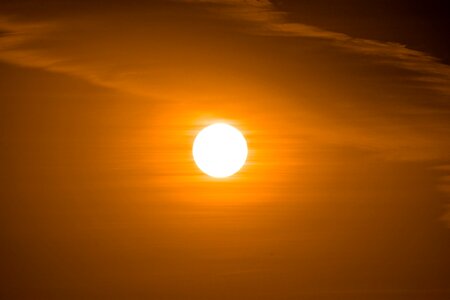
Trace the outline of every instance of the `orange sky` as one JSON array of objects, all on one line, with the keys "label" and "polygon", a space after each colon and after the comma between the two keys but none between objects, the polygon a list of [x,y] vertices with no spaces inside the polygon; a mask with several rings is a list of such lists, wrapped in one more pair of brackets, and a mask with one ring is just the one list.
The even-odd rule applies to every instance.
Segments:
[{"label": "orange sky", "polygon": [[[448,299],[450,274],[449,195],[450,189],[450,78],[445,31],[446,20],[437,3],[390,4],[388,0],[363,3],[347,0],[338,5],[331,1],[306,2],[235,0],[175,1],[132,1],[125,3],[96,0],[88,4],[52,0],[0,3],[0,61],[1,223],[2,299]],[[191,148],[196,132],[215,121],[225,121],[242,130],[249,144],[248,162],[238,174],[226,180],[211,179],[199,171],[192,160]]]}]

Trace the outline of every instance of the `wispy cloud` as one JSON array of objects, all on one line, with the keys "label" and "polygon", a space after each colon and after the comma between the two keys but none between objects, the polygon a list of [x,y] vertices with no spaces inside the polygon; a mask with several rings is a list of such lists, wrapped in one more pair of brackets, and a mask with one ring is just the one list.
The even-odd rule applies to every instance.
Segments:
[{"label": "wispy cloud", "polygon": [[[192,3],[206,3],[215,4],[212,10],[224,17],[236,19],[253,24],[248,33],[259,35],[294,37],[320,40],[325,42],[332,47],[360,55],[370,57],[374,63],[383,64],[404,70],[409,71],[407,80],[412,80],[423,87],[440,94],[447,100],[450,95],[450,67],[429,54],[409,48],[402,44],[394,42],[387,42],[353,37],[345,33],[332,31],[301,23],[289,21],[287,13],[277,10],[273,4],[268,0],[183,0]],[[443,154],[449,149],[449,144],[445,142],[441,144],[436,141],[443,138],[438,136],[430,139],[428,135],[412,133],[409,129],[403,129],[393,134],[394,138],[387,137],[400,125],[407,127],[412,125],[403,124],[394,118],[386,123],[378,119],[378,126],[385,126],[387,130],[371,130],[371,134],[365,134],[354,128],[343,129],[337,139],[347,138],[347,142],[351,144],[352,140],[367,147],[382,148],[382,155],[397,159],[425,160],[430,159],[449,159],[448,155]],[[438,189],[450,195],[450,176],[443,176],[438,183]],[[448,123],[442,127],[442,123],[430,121],[427,126],[432,132],[435,128],[443,129],[444,137],[448,131]],[[442,219],[450,228],[450,205],[448,205],[447,210]],[[446,102],[440,108],[442,112],[449,109],[450,103]],[[447,165],[439,168],[446,171],[450,170],[449,166]],[[410,110],[407,105],[403,105],[402,111]],[[383,131],[390,134],[382,134]]]},{"label": "wispy cloud", "polygon": [[[223,56],[229,54],[231,47],[215,57],[210,56],[210,44],[216,42],[214,50],[221,49],[222,43],[213,40],[214,32],[207,32],[208,36],[194,41],[197,32],[179,32],[179,27],[165,20],[159,23],[147,15],[134,16],[132,11],[125,22],[117,24],[117,15],[83,16],[82,21],[73,16],[67,18],[25,22],[14,18],[0,17],[0,60],[12,64],[55,72],[77,77],[100,86],[146,96],[152,99],[198,99],[202,89],[210,88],[205,94],[211,98],[224,93],[224,85],[230,88],[238,79],[215,74],[229,72],[233,75],[249,72],[246,76],[252,79],[242,85],[246,88],[253,85],[254,91],[259,91],[259,96],[264,96],[266,91],[259,80],[263,75],[251,63],[241,69],[235,70],[258,50],[258,45],[252,45],[246,53],[240,53],[236,64],[234,55],[222,60]],[[392,105],[374,105],[377,111],[368,109],[371,119],[363,111],[358,109],[361,99],[351,99],[350,109],[344,109],[346,115],[341,115],[330,107],[341,98],[319,99],[325,103],[305,108],[300,105],[284,108],[283,112],[290,121],[306,120],[301,131],[317,140],[354,146],[378,153],[385,158],[397,160],[449,160],[450,147],[448,113],[450,106],[448,102],[438,105],[432,103],[419,107],[410,106],[412,90],[406,94],[397,95]],[[214,12],[215,16],[239,22],[241,33],[268,37],[268,46],[271,42],[270,38],[286,37],[297,40],[319,42],[328,51],[343,50],[346,55],[368,57],[371,63],[380,64],[407,71],[405,81],[412,80],[438,97],[424,99],[441,102],[450,96],[450,68],[432,56],[397,43],[377,41],[352,37],[346,33],[336,32],[297,22],[291,22],[285,12],[277,10],[271,2],[266,0],[179,0],[189,6],[199,5]],[[297,86],[280,80],[283,91],[288,90],[293,99],[301,99],[304,95]],[[299,70],[303,67],[290,56],[288,64],[297,64]],[[185,24],[194,27],[190,22],[195,19],[191,15]],[[188,51],[176,49],[183,42]],[[199,32],[204,33],[204,24],[198,24]],[[377,100],[377,95],[372,91],[367,93]],[[289,102],[277,94],[277,100]],[[447,180],[442,187],[448,189]],[[415,115],[420,122],[415,123]],[[255,98],[239,96],[244,99]],[[274,99],[264,99],[268,102]]]},{"label": "wispy cloud", "polygon": [[[252,34],[306,38],[322,40],[335,47],[363,55],[373,57],[375,62],[389,65],[410,71],[409,78],[433,90],[450,97],[450,67],[442,63],[436,58],[423,52],[407,48],[405,45],[393,42],[385,42],[353,37],[344,33],[331,31],[301,23],[288,21],[287,13],[276,9],[270,1],[266,0],[179,0],[183,2],[207,5],[207,8],[222,16],[250,23],[252,26],[245,26],[245,30]],[[63,31],[68,24],[38,22],[28,23],[15,22],[5,17],[0,17],[0,60],[21,65],[47,69],[51,71],[60,72],[82,77],[94,83],[115,88],[125,84],[118,78],[111,78],[110,74],[100,74],[97,67],[92,69],[86,65],[81,68],[79,63],[72,63],[72,58],[54,53],[50,53],[32,46],[33,41],[53,35],[54,32]],[[137,91],[136,85],[129,89]]]},{"label": "wispy cloud", "polygon": [[[221,61],[230,51],[210,57],[210,43],[217,43],[215,50],[221,50],[220,43],[210,38],[215,32],[208,32],[207,39],[194,40],[196,32],[189,32],[189,41],[194,47],[178,51],[176,47],[186,40],[177,25],[176,32],[166,32],[167,21],[148,24],[148,16],[137,15],[130,24],[126,23],[116,24],[117,15],[102,14],[101,16],[84,16],[81,22],[74,16],[63,19],[24,22],[4,17],[0,19],[0,60],[17,65],[42,69],[78,77],[101,86],[149,97],[176,101],[190,97],[198,99],[200,90],[208,87],[208,97],[219,89],[221,94],[225,83],[232,88],[234,81],[216,71],[244,74],[253,80],[245,83],[245,87],[254,85],[260,90],[260,71],[246,66],[240,69],[236,64],[228,66],[236,57],[231,56]],[[340,142],[380,152],[383,156],[396,159],[417,160],[448,158],[449,140],[444,138],[450,129],[444,114],[450,112],[450,105],[445,101],[450,94],[450,67],[422,52],[410,49],[400,44],[355,38],[343,33],[329,31],[316,27],[287,21],[286,13],[279,11],[268,0],[180,0],[186,5],[199,5],[216,12],[218,16],[245,22],[249,26],[237,26],[247,34],[294,37],[308,41],[319,41],[326,50],[325,55],[336,48],[371,58],[369,63],[380,63],[408,71],[401,84],[415,80],[431,90],[437,97],[426,95],[426,106],[415,107],[411,104],[414,91],[401,91],[392,105],[375,104],[367,108],[362,105],[379,100],[372,90],[366,94],[374,99],[350,99],[353,109],[342,108],[343,114],[330,108],[323,111],[323,104],[308,108],[303,107],[294,113],[310,114],[303,119],[309,118],[321,126],[314,126],[310,124],[309,128],[319,128],[311,134],[333,142]],[[301,98],[305,95],[295,85],[280,80],[279,84],[295,98]],[[245,53],[240,54],[238,59],[246,63],[258,46],[256,45]],[[321,101],[339,105],[339,95],[326,95],[332,97]],[[303,66],[293,56],[288,59],[301,70]],[[417,124],[412,124],[411,117],[421,118]],[[177,12],[182,18],[184,12]],[[321,64],[319,57],[316,64]]]},{"label": "wispy cloud", "polygon": [[[208,59],[210,44],[216,42],[211,39],[212,32],[208,32],[208,38],[195,41],[195,32],[190,32],[190,44],[200,43],[194,47],[177,51],[176,46],[186,41],[182,32],[166,32],[167,22],[147,24],[148,16],[139,15],[130,23],[115,24],[116,15],[103,14],[95,17],[84,16],[83,21],[76,21],[77,17],[72,16],[64,19],[25,22],[6,17],[0,18],[0,60],[17,65],[42,69],[78,77],[101,86],[159,99],[184,99],[188,97],[198,98],[199,88],[205,89],[204,81],[208,80],[209,95],[226,84],[232,88],[234,81],[220,75],[211,80],[217,69],[233,73],[249,72],[248,77],[256,80],[247,82],[246,86],[256,85],[260,90],[259,71],[246,67],[236,70],[236,64],[229,67],[227,62],[233,62],[234,56],[219,62],[229,51]],[[330,108],[323,112],[323,104],[308,110],[302,106],[296,113],[308,114],[322,131],[313,131],[316,137],[383,152],[383,156],[396,159],[416,160],[448,158],[449,140],[444,138],[450,129],[444,114],[450,112],[450,107],[446,100],[450,94],[450,67],[422,52],[410,49],[400,44],[353,38],[345,33],[333,32],[312,26],[287,21],[286,13],[279,11],[268,0],[181,0],[186,5],[199,5],[216,12],[218,16],[245,22],[249,26],[238,26],[247,34],[295,37],[309,41],[320,41],[329,53],[335,47],[370,58],[370,63],[381,63],[409,71],[401,83],[417,80],[439,97],[426,95],[426,105],[418,107],[411,105],[414,91],[401,91],[392,105],[376,105],[358,110],[364,102],[377,101],[376,93],[369,91],[375,99],[370,100],[352,99],[353,109],[344,108],[344,116]],[[280,81],[284,88],[296,98],[303,98],[301,91],[290,83]],[[255,46],[238,57],[244,62],[259,46]],[[333,98],[322,100],[332,105],[339,102],[339,94]],[[417,125],[410,119],[415,116],[420,116]],[[296,57],[289,57],[293,64],[302,64],[294,61]],[[328,131],[327,122],[335,125]],[[364,114],[364,110],[370,111],[370,116]],[[337,123],[340,130],[334,130]],[[343,118],[351,122],[342,122]]]},{"label": "wispy cloud", "polygon": [[329,42],[336,47],[357,53],[377,58],[377,62],[392,65],[416,73],[412,78],[419,82],[436,91],[440,92],[446,95],[450,95],[450,67],[442,63],[436,58],[426,53],[409,48],[399,43],[393,42],[386,42],[360,38],[356,38],[344,33],[331,31],[317,27],[295,22],[288,21],[287,13],[277,10],[271,2],[267,0],[184,0],[185,2],[196,3],[204,3],[217,4],[212,9],[221,15],[253,23],[255,26],[252,33],[256,34],[321,39]]},{"label": "wispy cloud", "polygon": [[65,30],[64,24],[56,22],[23,22],[15,21],[10,18],[0,17],[0,60],[9,63],[21,66],[42,69],[53,72],[61,73],[81,78],[97,85],[116,89],[120,87],[115,80],[108,80],[107,76],[103,76],[95,66],[90,67],[84,64],[78,64],[74,58],[66,55],[48,51],[43,47],[38,44]]}]

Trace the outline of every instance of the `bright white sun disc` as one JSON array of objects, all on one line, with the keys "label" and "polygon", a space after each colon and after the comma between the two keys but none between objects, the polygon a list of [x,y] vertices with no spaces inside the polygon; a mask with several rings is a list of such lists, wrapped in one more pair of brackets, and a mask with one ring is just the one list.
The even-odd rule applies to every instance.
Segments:
[{"label": "bright white sun disc", "polygon": [[240,131],[233,126],[223,123],[217,123],[209,126],[200,131],[196,137],[193,144],[193,156],[195,162],[201,171],[212,177],[221,178],[231,176],[240,170],[244,164],[246,160],[248,152],[247,144],[246,140]]}]

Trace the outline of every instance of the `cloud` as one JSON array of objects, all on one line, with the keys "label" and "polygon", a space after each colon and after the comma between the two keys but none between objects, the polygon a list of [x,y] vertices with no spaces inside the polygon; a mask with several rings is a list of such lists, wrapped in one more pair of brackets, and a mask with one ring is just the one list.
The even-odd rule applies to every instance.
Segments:
[{"label": "cloud", "polygon": [[[285,12],[279,11],[269,1],[243,0],[184,0],[184,5],[203,7],[214,12],[224,24],[220,24],[197,10],[186,12],[186,7],[171,8],[169,17],[166,9],[162,14],[148,8],[144,15],[139,11],[130,11],[125,13],[109,12],[65,16],[61,18],[36,17],[26,21],[15,18],[0,17],[0,60],[12,64],[55,72],[77,77],[97,85],[137,95],[143,95],[156,104],[162,99],[181,102],[186,101],[191,106],[200,98],[228,100],[229,96],[249,102],[254,101],[254,108],[273,100],[270,94],[273,90],[278,103],[273,106],[284,104],[282,112],[287,123],[296,122],[299,132],[322,142],[361,148],[378,154],[386,159],[419,161],[449,160],[450,146],[449,102],[445,102],[450,94],[450,74],[449,67],[430,55],[398,44],[351,37],[347,34],[289,21]],[[320,59],[332,52],[339,52],[334,49],[344,50],[346,62],[356,57],[369,58],[363,67],[373,63],[389,67],[388,79],[380,83],[381,89],[393,76],[392,68],[407,71],[400,80],[395,79],[396,93],[390,99],[387,91],[382,101],[372,85],[358,97],[349,98],[359,85],[350,85],[345,93],[307,93],[318,85],[313,79],[299,89],[296,78],[294,83],[283,77],[286,65],[295,65],[296,73],[289,73],[288,77],[300,77],[307,81],[308,72],[323,64]],[[266,65],[265,62],[273,58],[268,50],[258,48],[261,44],[247,45],[241,50],[236,41],[248,40],[248,34],[267,37],[266,46],[277,43],[280,37],[318,44],[325,49],[309,67],[294,60],[302,55],[295,54],[288,58],[280,57]],[[397,85],[409,80],[426,89],[427,93],[415,95],[416,89],[397,89]],[[230,20],[238,22],[239,36],[222,42],[235,27],[229,26]],[[253,63],[253,57],[266,51],[258,63]],[[414,101],[423,101],[424,105],[418,107],[410,104]],[[319,69],[319,77],[331,69]],[[202,22],[215,22],[211,29]],[[295,131],[291,140],[295,142],[299,135]],[[342,76],[357,77],[349,71]],[[285,99],[284,92],[296,101]],[[238,89],[236,93],[228,92],[234,88]],[[324,97],[306,98],[310,95]],[[199,24],[193,23],[202,18]]]},{"label": "cloud", "polygon": [[[437,92],[450,96],[450,67],[442,63],[436,58],[423,52],[407,48],[406,46],[398,43],[378,41],[352,37],[344,33],[335,32],[304,24],[288,21],[287,13],[277,10],[269,0],[179,0],[182,2],[202,5],[222,16],[250,23],[251,27],[245,27],[248,32],[257,35],[261,35],[295,37],[322,40],[337,48],[371,57],[378,63],[385,64],[409,71],[409,78]],[[92,69],[88,66],[80,67],[80,62],[72,63],[71,58],[54,52],[50,53],[43,49],[38,49],[30,44],[36,40],[52,36],[57,32],[61,33],[69,26],[75,25],[59,21],[54,23],[36,22],[31,23],[17,22],[0,16],[0,59],[15,64],[46,69],[52,71],[70,74],[84,78],[96,84],[113,88],[124,85],[119,78],[111,78],[111,74],[98,72],[98,68]],[[137,92],[136,86],[130,87],[123,88]]]},{"label": "cloud", "polygon": [[[288,21],[287,14],[276,9],[270,1],[266,0],[185,0],[185,2],[196,3],[212,3],[219,6],[212,8],[216,13],[226,17],[248,22],[254,25],[248,32],[257,35],[293,37],[321,40],[338,49],[364,56],[370,57],[374,63],[382,64],[408,71],[406,80],[410,80],[442,96],[447,100],[450,95],[450,67],[429,54],[409,48],[404,45],[393,42],[386,42],[353,37],[344,33],[331,31],[301,23]],[[449,128],[448,122],[428,120],[426,126],[428,134],[413,132],[410,122],[401,121],[397,118],[390,118],[387,122],[381,118],[377,118],[377,125],[367,125],[362,127],[340,128],[340,133],[330,139],[345,140],[349,145],[353,142],[369,149],[376,149],[383,157],[398,160],[425,160],[440,159],[447,160],[450,146],[448,142],[438,142],[447,139]],[[446,101],[433,100],[436,103],[428,103],[428,108],[421,107],[422,114],[425,110],[433,110],[433,106],[437,104],[438,108],[430,113],[438,117],[443,113],[448,113],[450,104]],[[450,196],[450,176],[443,176],[438,184],[437,188]],[[450,203],[442,219],[450,228]],[[403,112],[415,110],[406,103],[399,109]],[[446,165],[440,168],[446,171],[450,171],[450,166]]]},{"label": "cloud", "polygon": [[[170,11],[178,22],[184,18],[189,31],[183,32],[184,23],[176,23],[167,16],[167,12],[141,15],[139,11],[126,12],[127,19],[111,12],[90,16],[69,15],[62,19],[56,19],[26,22],[4,17],[0,19],[0,60],[17,65],[42,69],[78,77],[97,85],[165,101],[177,101],[214,95],[237,87],[238,93],[223,96],[242,97],[244,87],[245,98],[255,92],[261,97],[268,93],[258,91],[265,88],[265,74],[283,75],[279,67],[275,70],[251,63],[258,45],[252,45],[243,51],[222,49],[222,38],[229,32],[216,38],[218,26],[213,26],[210,32],[204,32],[204,23],[192,23],[204,16],[204,11],[185,12],[186,7],[181,6],[177,12]],[[297,66],[290,77],[306,76],[307,72],[323,64],[321,60],[325,55],[335,55],[335,47],[350,53],[352,57],[345,57],[346,62],[353,59],[353,53],[370,58],[370,62],[364,61],[362,72],[368,73],[366,66],[373,63],[389,65],[389,70],[381,75],[396,80],[396,90],[392,104],[388,96],[392,90],[385,92],[383,103],[378,103],[381,98],[373,89],[379,86],[368,85],[360,96],[353,96],[354,91],[361,85],[348,85],[346,91],[340,90],[326,94],[312,94],[316,99],[307,100],[284,112],[294,118],[311,119],[317,125],[307,124],[316,138],[373,150],[390,159],[421,160],[448,158],[449,140],[444,138],[450,131],[448,120],[444,114],[450,111],[448,100],[450,93],[449,67],[431,56],[398,44],[353,38],[343,33],[333,32],[312,26],[287,21],[286,13],[276,10],[270,1],[242,0],[183,0],[184,4],[190,6],[199,5],[216,12],[218,16],[239,21],[238,30],[245,30],[244,35],[249,34],[271,36],[295,37],[307,42],[319,43],[325,54],[315,54],[309,70],[305,70],[304,62],[295,61],[300,55],[277,59],[284,66],[283,59]],[[303,91],[296,85],[273,76],[272,80],[295,99],[307,98],[304,91],[323,83],[310,81]],[[422,83],[433,95],[425,94],[414,95],[415,90],[397,88],[411,80]],[[407,70],[398,81],[392,68]],[[236,74],[248,79],[244,83]],[[345,76],[357,77],[349,71]],[[229,29],[228,23],[218,25]],[[266,53],[264,57],[265,62],[271,56]],[[387,84],[388,78],[379,85]],[[205,20],[211,23],[210,15]],[[340,100],[349,101],[348,105]],[[272,40],[266,40],[268,46]],[[240,53],[233,56],[233,51]],[[179,50],[181,42],[183,49]]]},{"label": "cloud", "polygon": [[12,64],[27,67],[42,69],[53,72],[65,74],[78,77],[100,86],[116,89],[121,86],[115,81],[108,80],[94,65],[92,69],[83,64],[78,64],[72,57],[53,51],[47,51],[44,46],[40,45],[41,42],[63,33],[67,26],[60,22],[21,22],[0,16],[0,60]]},{"label": "cloud", "polygon": [[442,63],[436,58],[423,52],[407,48],[405,45],[393,42],[385,42],[360,38],[355,38],[343,33],[326,30],[305,24],[287,21],[287,13],[277,10],[271,2],[267,0],[185,0],[185,2],[196,3],[200,3],[221,4],[221,7],[214,7],[213,10],[225,16],[253,23],[256,27],[252,31],[253,34],[321,39],[327,41],[336,47],[364,55],[375,57],[378,63],[382,63],[387,64],[410,71],[415,72],[413,79],[421,83],[434,90],[449,96],[450,94],[450,67]]},{"label": "cloud", "polygon": [[[319,43],[324,50],[321,54],[315,53],[308,71],[303,62],[296,61],[301,55],[279,58],[274,63],[297,65],[289,76],[306,78],[309,71],[324,64],[321,59],[327,55],[335,55],[335,47],[343,49],[352,55],[344,58],[346,62],[353,59],[353,53],[370,58],[370,62],[408,71],[400,80],[394,79],[398,86],[412,80],[420,82],[434,94],[415,95],[413,89],[396,90],[391,104],[388,90],[380,104],[380,95],[373,90],[379,86],[368,85],[359,96],[352,95],[360,85],[347,84],[347,90],[338,90],[324,94],[307,94],[308,89],[322,89],[323,80],[308,82],[305,89],[299,89],[297,84],[280,79],[284,71],[277,65],[275,71],[263,63],[258,64],[251,62],[257,51],[264,52],[264,62],[271,58],[269,50],[258,51],[258,44],[247,46],[242,52],[238,47],[232,48],[221,40],[231,31],[228,21],[206,30],[203,22],[195,25],[194,21],[203,18],[208,22],[216,22],[196,9],[187,13],[183,5],[169,16],[153,10],[141,15],[139,11],[127,11],[126,18],[113,12],[90,15],[70,15],[60,19],[36,18],[28,22],[6,17],[0,18],[0,60],[22,66],[37,68],[78,77],[97,85],[151,98],[177,102],[181,99],[229,97],[251,99],[256,92],[259,98],[267,95],[265,75],[279,72],[270,78],[294,99],[303,99],[311,95],[315,98],[298,103],[289,99],[283,102],[289,106],[294,102],[296,106],[283,112],[291,118],[311,119],[311,123],[304,126],[310,129],[315,138],[373,150],[390,159],[421,160],[448,158],[449,140],[444,138],[450,131],[448,120],[444,114],[450,111],[449,103],[445,101],[450,93],[449,67],[423,52],[409,49],[399,44],[353,38],[343,33],[334,32],[299,23],[287,22],[286,13],[276,10],[270,1],[242,0],[183,0],[188,7],[199,5],[213,11],[226,20],[233,19],[239,22],[238,30],[245,30],[242,34],[294,37],[306,42]],[[396,77],[390,69],[381,76]],[[365,67],[370,64],[364,60],[362,72],[369,73]],[[226,28],[224,36],[214,30],[223,30],[219,26]],[[266,39],[265,46],[277,42]],[[426,103],[414,107],[414,101]],[[357,77],[349,71],[344,76]],[[234,35],[229,44],[236,44]],[[234,88],[237,92],[224,94]],[[276,94],[277,99],[283,99],[283,95]],[[176,25],[171,17],[177,17]],[[222,49],[223,44],[230,48]],[[333,77],[340,74],[339,69]],[[272,101],[268,96],[266,102]]]}]

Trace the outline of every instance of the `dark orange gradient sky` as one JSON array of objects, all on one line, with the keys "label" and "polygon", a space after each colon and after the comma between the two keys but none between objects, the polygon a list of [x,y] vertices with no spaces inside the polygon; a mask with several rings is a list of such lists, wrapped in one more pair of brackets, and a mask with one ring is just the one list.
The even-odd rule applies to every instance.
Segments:
[{"label": "dark orange gradient sky", "polygon": [[[448,299],[450,295],[450,114],[449,19],[442,1],[293,1],[244,0],[128,1],[28,1],[3,1],[0,5],[0,136],[1,148],[0,231],[1,299],[409,299]],[[191,154],[192,141],[200,129],[216,121],[227,122],[239,128],[247,138],[249,150],[248,162],[238,174],[225,180],[211,179],[197,169]]]}]

